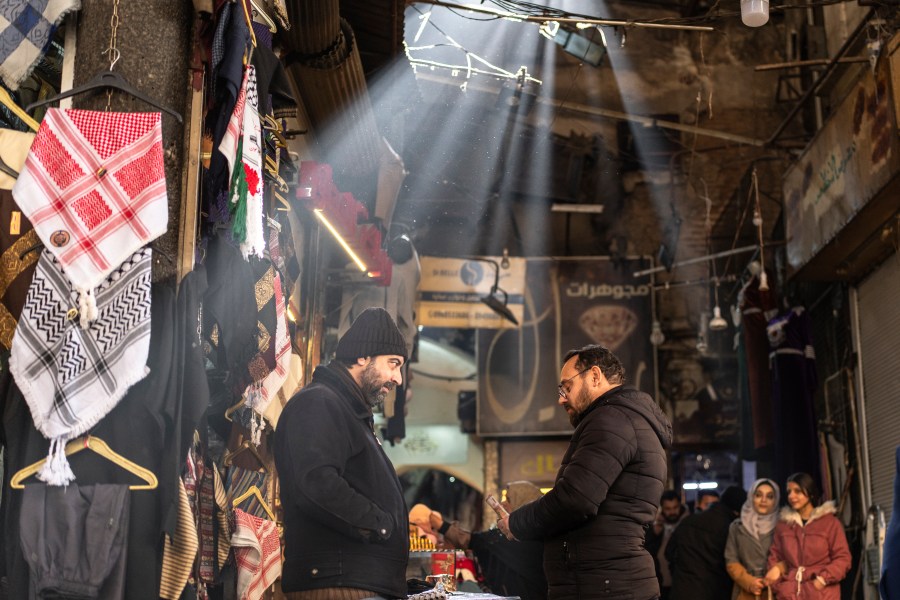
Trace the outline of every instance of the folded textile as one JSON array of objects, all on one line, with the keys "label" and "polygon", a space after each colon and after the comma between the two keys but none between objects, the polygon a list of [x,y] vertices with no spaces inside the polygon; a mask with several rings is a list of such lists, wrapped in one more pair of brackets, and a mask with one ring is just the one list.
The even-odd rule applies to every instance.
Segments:
[{"label": "folded textile", "polygon": [[166,231],[168,220],[168,208],[164,170],[160,113],[124,113],[51,108],[47,111],[13,191],[16,202],[32,223],[45,247],[52,252],[78,291],[86,291],[97,286],[131,255]]},{"label": "folded textile", "polygon": [[238,571],[237,585],[238,599],[243,600],[256,600],[261,599],[266,589],[281,575],[282,568],[280,543],[275,523],[246,513],[239,509],[235,509],[235,530],[231,542]]},{"label": "folded textile", "polygon": [[148,246],[130,257],[99,286],[96,293],[97,319],[86,329],[75,325],[77,293],[63,271],[60,263],[48,249],[42,252],[13,340],[10,361],[10,370],[28,405],[36,427],[44,436],[52,440],[49,460],[37,477],[52,485],[64,485],[75,478],[65,458],[64,447],[67,441],[87,432],[116,406],[128,389],[146,376],[150,343],[151,307],[151,252]]},{"label": "folded textile", "polygon": [[15,2],[0,2],[0,76],[10,89],[17,90],[46,53],[57,27],[68,12],[81,9],[81,0],[20,0]]}]

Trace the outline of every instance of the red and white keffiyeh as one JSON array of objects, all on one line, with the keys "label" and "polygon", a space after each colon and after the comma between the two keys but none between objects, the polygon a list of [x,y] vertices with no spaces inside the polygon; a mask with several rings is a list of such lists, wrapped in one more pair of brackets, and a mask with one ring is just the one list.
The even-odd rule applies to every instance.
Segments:
[{"label": "red and white keffiyeh", "polygon": [[168,214],[160,113],[124,113],[51,108],[47,111],[13,191],[17,204],[32,223],[44,246],[52,252],[77,290],[87,294],[130,256],[166,231]]},{"label": "red and white keffiyeh", "polygon": [[249,514],[239,509],[235,509],[235,531],[231,539],[231,546],[234,552],[237,569],[237,591],[239,600],[257,600],[263,597],[265,591],[282,573],[281,548],[275,523]]}]

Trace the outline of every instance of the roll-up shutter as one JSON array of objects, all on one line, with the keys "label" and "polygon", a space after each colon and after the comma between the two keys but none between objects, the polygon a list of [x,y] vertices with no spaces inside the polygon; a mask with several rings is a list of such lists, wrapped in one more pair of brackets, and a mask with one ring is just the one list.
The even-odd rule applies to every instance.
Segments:
[{"label": "roll-up shutter", "polygon": [[871,477],[872,502],[879,504],[888,520],[891,514],[895,468],[895,449],[900,443],[900,254],[895,254],[858,286],[859,345],[865,400],[865,417]]}]

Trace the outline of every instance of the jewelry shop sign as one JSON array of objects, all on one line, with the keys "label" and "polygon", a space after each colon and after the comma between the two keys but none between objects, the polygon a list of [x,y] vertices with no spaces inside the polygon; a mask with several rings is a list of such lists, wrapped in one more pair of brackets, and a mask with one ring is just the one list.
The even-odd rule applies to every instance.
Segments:
[{"label": "jewelry shop sign", "polygon": [[[421,279],[418,289],[417,325],[431,327],[495,329],[516,328],[514,324],[497,313],[482,300],[492,295],[499,304],[506,300],[507,307],[520,323],[523,319],[526,260],[522,258],[485,257],[481,258],[447,258],[421,257]],[[494,290],[495,280],[498,286]]]}]

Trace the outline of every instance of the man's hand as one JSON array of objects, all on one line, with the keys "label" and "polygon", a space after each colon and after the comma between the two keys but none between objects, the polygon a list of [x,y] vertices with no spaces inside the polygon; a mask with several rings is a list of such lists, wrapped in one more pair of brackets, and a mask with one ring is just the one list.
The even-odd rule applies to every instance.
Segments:
[{"label": "man's hand", "polygon": [[813,584],[816,590],[821,591],[825,589],[826,585],[826,583],[823,578],[817,576],[813,581]]},{"label": "man's hand", "polygon": [[513,541],[518,541],[516,537],[512,533],[509,527],[509,515],[498,520],[497,525],[501,532],[508,540]]}]

